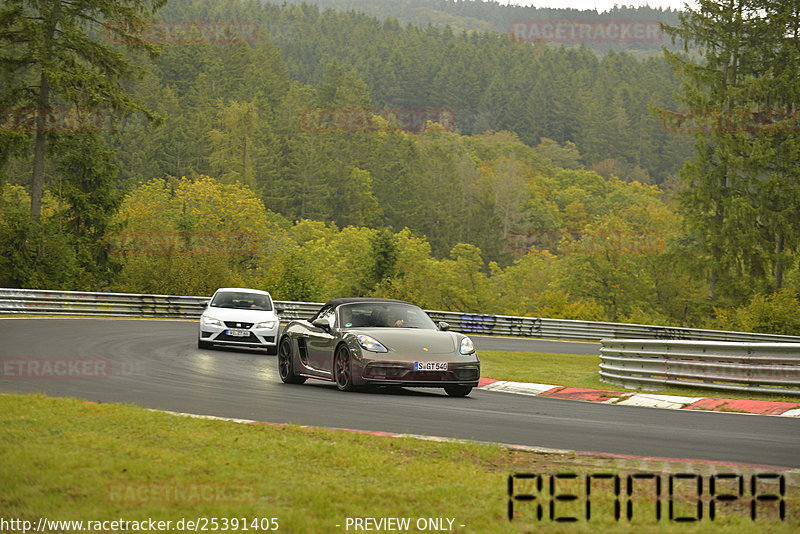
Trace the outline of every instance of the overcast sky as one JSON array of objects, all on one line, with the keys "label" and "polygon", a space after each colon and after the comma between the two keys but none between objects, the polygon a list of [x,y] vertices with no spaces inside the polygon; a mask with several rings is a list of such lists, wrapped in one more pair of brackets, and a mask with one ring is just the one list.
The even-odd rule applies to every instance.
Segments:
[{"label": "overcast sky", "polygon": [[649,5],[651,7],[656,7],[678,9],[682,9],[684,3],[694,4],[694,0],[589,0],[497,0],[501,3],[509,3],[519,5],[532,5],[536,7],[571,8],[584,10],[585,9],[594,9],[600,12],[610,10],[614,5],[637,6]]}]

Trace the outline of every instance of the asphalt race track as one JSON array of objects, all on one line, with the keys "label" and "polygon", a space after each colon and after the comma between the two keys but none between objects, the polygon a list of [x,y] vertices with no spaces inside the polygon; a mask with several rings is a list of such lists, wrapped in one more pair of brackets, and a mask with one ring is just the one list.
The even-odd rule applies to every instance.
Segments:
[{"label": "asphalt race track", "polygon": [[[430,435],[553,448],[675,458],[690,458],[762,465],[800,467],[800,422],[798,418],[698,412],[617,406],[477,390],[467,398],[449,398],[440,389],[411,389],[342,393],[333,384],[311,381],[299,386],[282,384],[277,374],[276,357],[259,352],[197,349],[197,323],[182,321],[105,319],[0,319],[0,392],[43,392],[52,396],[76,397],[99,402],[125,402],[158,409],[284,423]],[[476,337],[477,349],[539,351],[583,354],[597,352],[598,344]],[[97,366],[98,374],[81,380],[11,376],[29,361],[44,361],[83,362],[88,360]]]}]

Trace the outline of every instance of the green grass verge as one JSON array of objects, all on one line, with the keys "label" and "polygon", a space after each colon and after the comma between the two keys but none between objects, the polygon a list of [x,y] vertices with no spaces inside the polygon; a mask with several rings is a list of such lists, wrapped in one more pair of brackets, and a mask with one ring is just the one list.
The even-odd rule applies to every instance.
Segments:
[{"label": "green grass verge", "polygon": [[[635,390],[628,390],[623,387],[601,381],[599,373],[600,356],[525,352],[479,351],[481,363],[481,376],[493,379],[548,384],[570,387],[631,392]],[[794,402],[800,402],[800,397],[787,395],[771,394],[761,394],[687,387],[681,388],[669,386],[656,391],[646,390],[650,392],[667,395],[671,395]]]},{"label": "green grass verge", "polygon": [[[800,522],[800,475],[787,472],[786,519],[781,522],[776,508],[763,505],[759,522],[750,521],[746,502],[734,503],[727,514],[693,524],[668,522],[666,499],[661,522],[647,511],[631,520],[613,521],[613,490],[592,492],[593,518],[565,525],[547,519],[537,520],[531,503],[517,503],[518,516],[512,523],[507,520],[507,482],[509,474],[523,472],[541,474],[614,472],[653,471],[653,463],[596,459],[581,456],[536,454],[480,444],[440,443],[292,426],[254,425],[173,416],[126,405],[102,404],[34,395],[0,394],[0,518],[37,522],[42,515],[51,520],[82,520],[171,521],[174,526],[180,519],[218,518],[221,533],[223,517],[228,519],[228,532],[245,532],[244,528],[231,529],[232,519],[278,518],[278,532],[312,533],[355,532],[345,528],[347,517],[406,517],[414,523],[419,518],[454,518],[454,532],[681,532],[706,532],[720,528],[725,532],[796,532]],[[708,467],[702,464],[658,465],[656,471],[684,472]],[[644,491],[637,502],[637,510],[652,510],[655,501]],[[559,508],[564,515],[584,513],[581,501],[572,508]],[[694,503],[689,495],[681,513],[692,513]],[[713,465],[715,473],[726,469]]]}]

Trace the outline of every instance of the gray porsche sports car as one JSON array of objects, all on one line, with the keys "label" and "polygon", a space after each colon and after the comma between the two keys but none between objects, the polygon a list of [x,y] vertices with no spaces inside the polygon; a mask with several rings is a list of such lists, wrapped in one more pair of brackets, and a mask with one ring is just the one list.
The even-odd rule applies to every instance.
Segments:
[{"label": "gray porsche sports car", "polygon": [[366,298],[342,298],[327,302],[311,320],[294,320],[286,327],[279,342],[278,359],[279,374],[284,383],[300,384],[311,378],[332,381],[344,392],[361,385],[373,385],[415,387],[443,387],[449,396],[466,396],[478,385],[480,374],[480,363],[472,341],[466,335],[447,331],[448,325],[442,321],[436,325],[420,307],[399,300]]}]

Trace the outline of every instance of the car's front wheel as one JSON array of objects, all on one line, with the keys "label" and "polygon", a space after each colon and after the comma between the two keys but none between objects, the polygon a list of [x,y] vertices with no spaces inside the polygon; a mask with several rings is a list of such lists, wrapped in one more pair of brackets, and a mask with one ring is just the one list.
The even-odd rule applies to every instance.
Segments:
[{"label": "car's front wheel", "polygon": [[452,397],[464,397],[468,395],[472,391],[473,387],[469,386],[451,385],[453,386],[445,386],[444,389],[447,394]]},{"label": "car's front wheel", "polygon": [[203,349],[207,349],[212,348],[212,343],[201,339],[198,339],[198,348]]},{"label": "car's front wheel", "polygon": [[303,384],[307,379],[298,375],[294,372],[293,352],[290,337],[284,337],[281,341],[278,350],[278,365],[280,378],[284,383],[293,384]]},{"label": "car's front wheel", "polygon": [[350,391],[354,388],[351,367],[350,351],[347,346],[343,345],[336,350],[334,361],[334,377],[337,387],[342,391]]}]

